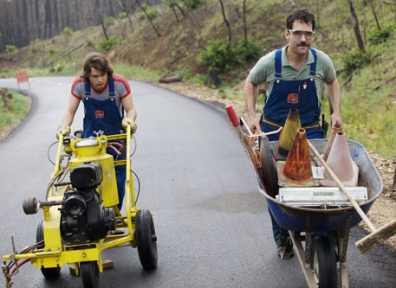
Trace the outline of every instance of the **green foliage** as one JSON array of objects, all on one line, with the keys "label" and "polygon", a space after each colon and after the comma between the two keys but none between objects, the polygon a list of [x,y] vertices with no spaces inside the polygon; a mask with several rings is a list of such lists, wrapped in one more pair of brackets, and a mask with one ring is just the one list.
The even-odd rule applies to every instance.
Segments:
[{"label": "green foliage", "polygon": [[73,30],[71,28],[67,27],[65,27],[62,32],[62,35],[67,36],[71,36],[73,34]]},{"label": "green foliage", "polygon": [[375,28],[369,31],[369,33],[368,42],[373,45],[377,45],[384,42],[395,32],[396,28],[396,24],[394,23],[393,23],[388,26],[382,29]]},{"label": "green foliage", "polygon": [[51,56],[55,54],[56,54],[57,51],[55,50],[57,49],[51,48],[50,47],[48,51]]},{"label": "green foliage", "polygon": [[93,40],[91,39],[87,39],[87,43],[86,41],[88,47],[92,47],[93,45]]},{"label": "green foliage", "polygon": [[26,116],[30,110],[30,102],[31,104],[30,98],[16,92],[8,90],[8,93],[11,93],[12,95],[11,103],[7,109],[4,102],[0,100],[0,129],[3,129],[5,126],[10,125],[18,121]]},{"label": "green foliage", "polygon": [[147,12],[147,16],[149,20],[152,20],[156,18],[157,16],[157,11],[155,10],[148,10],[150,11],[145,11]]},{"label": "green foliage", "polygon": [[113,36],[108,39],[104,39],[98,42],[97,47],[97,48],[100,52],[104,53],[110,50],[111,47],[122,42],[122,39],[118,37],[114,36]]},{"label": "green foliage", "polygon": [[123,19],[125,19],[127,17],[127,13],[125,12],[121,12],[118,14],[118,18]]},{"label": "green foliage", "polygon": [[35,55],[39,52],[39,50],[33,46],[32,46],[29,51],[28,55],[30,60],[34,59]]},{"label": "green foliage", "polygon": [[146,18],[145,14],[142,12],[138,14],[138,19],[141,21],[145,20]]},{"label": "green foliage", "polygon": [[16,51],[16,47],[13,45],[6,45],[6,52],[15,52]]},{"label": "green foliage", "polygon": [[253,59],[257,59],[259,52],[259,47],[254,43],[249,40],[245,46],[243,39],[238,40],[236,47],[232,47],[229,43],[227,37],[222,39],[214,39],[208,40],[207,46],[206,50],[201,50],[197,58],[198,64],[207,66],[211,69],[217,70],[217,72],[222,73],[226,72],[231,69],[232,65],[247,63]]},{"label": "green foliage", "polygon": [[148,20],[152,20],[156,18],[158,15],[158,14],[157,10],[155,10],[149,7],[147,4],[143,3],[141,6],[140,10],[146,13],[140,15],[139,18],[141,20],[148,18]]},{"label": "green foliage", "polygon": [[57,64],[55,68],[55,69],[57,72],[61,72],[65,67],[65,65],[63,64]]},{"label": "green foliage", "polygon": [[252,40],[248,39],[246,45],[244,43],[244,38],[239,38],[237,46],[234,52],[238,63],[242,64],[247,63],[253,60],[256,60],[259,56],[260,50],[260,46],[254,41],[250,41]]},{"label": "green foliage", "polygon": [[115,19],[112,17],[107,17],[105,20],[105,25],[108,26],[113,25],[115,23]]},{"label": "green foliage", "polygon": [[124,76],[129,79],[134,79],[148,81],[152,81],[157,82],[164,74],[163,72],[155,70],[149,70],[138,66],[134,66],[123,64],[113,64],[113,69],[118,72],[116,72],[116,73]]},{"label": "green foliage", "polygon": [[203,6],[205,2],[203,1],[205,0],[182,0],[182,1],[186,7],[187,7],[191,10],[197,9]]},{"label": "green foliage", "polygon": [[223,73],[231,68],[231,64],[233,61],[233,53],[232,49],[228,45],[228,41],[227,37],[222,39],[212,39],[208,40],[207,44],[207,48],[205,50],[201,50],[197,58],[198,64],[203,65],[209,66],[210,69],[216,69],[219,73]]},{"label": "green foliage", "polygon": [[358,50],[353,50],[349,52],[347,52],[341,56],[342,61],[347,73],[350,74],[364,63],[368,62],[372,55],[372,52],[367,50],[365,52]]}]

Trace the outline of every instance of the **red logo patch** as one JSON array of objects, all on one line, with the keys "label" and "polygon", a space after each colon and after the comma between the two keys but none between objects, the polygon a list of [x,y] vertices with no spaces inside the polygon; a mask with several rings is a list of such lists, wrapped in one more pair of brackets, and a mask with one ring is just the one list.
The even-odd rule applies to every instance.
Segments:
[{"label": "red logo patch", "polygon": [[293,104],[299,103],[298,102],[298,94],[290,93],[288,95],[287,102]]},{"label": "red logo patch", "polygon": [[100,118],[104,118],[104,111],[96,110],[95,113],[95,118],[98,118],[96,119]]}]

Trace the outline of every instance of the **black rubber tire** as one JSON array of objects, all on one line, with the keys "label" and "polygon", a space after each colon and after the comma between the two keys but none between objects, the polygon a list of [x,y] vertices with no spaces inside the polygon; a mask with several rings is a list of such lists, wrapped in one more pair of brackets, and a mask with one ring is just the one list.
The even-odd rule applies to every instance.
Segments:
[{"label": "black rubber tire", "polygon": [[336,255],[334,247],[332,242],[330,238],[326,236],[321,235],[314,238],[312,242],[311,251],[311,268],[313,272],[315,280],[316,280],[319,288],[336,288],[338,280],[337,279]]},{"label": "black rubber tire", "polygon": [[146,270],[154,270],[157,266],[158,259],[157,254],[157,240],[154,225],[153,218],[150,211],[145,209],[137,211],[135,221],[136,229],[135,233],[137,245],[137,248],[141,265]]},{"label": "black rubber tire", "polygon": [[90,261],[88,262],[80,262],[80,270],[83,286],[85,288],[98,288],[99,286],[99,269],[96,261]]},{"label": "black rubber tire", "polygon": [[[60,275],[61,267],[56,267],[52,268],[40,268],[43,275],[46,279],[55,279],[59,277]],[[37,243],[43,240],[44,240],[43,223],[43,221],[41,221],[38,226],[36,232],[36,241]]]}]

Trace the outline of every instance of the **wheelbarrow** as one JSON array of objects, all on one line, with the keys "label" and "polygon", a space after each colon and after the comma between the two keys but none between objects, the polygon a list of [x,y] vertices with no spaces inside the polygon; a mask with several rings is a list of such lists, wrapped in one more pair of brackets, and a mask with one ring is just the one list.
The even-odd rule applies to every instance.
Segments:
[{"label": "wheelbarrow", "polygon": [[[73,274],[81,276],[83,287],[99,287],[99,276],[106,264],[102,259],[102,251],[112,248],[129,246],[137,249],[142,267],[146,270],[156,269],[157,263],[157,241],[152,214],[148,209],[137,209],[130,156],[132,135],[128,126],[127,133],[108,136],[104,135],[83,139],[77,134],[73,139],[68,137],[60,136],[54,170],[50,178],[44,201],[40,201],[35,198],[27,198],[23,200],[23,207],[25,214],[35,214],[42,210],[42,219],[38,225],[36,232],[36,243],[17,253],[12,236],[13,254],[3,256],[3,273],[6,279],[6,287],[10,288],[13,283],[10,278],[19,272],[22,265],[29,262],[41,270],[44,277],[50,279],[60,277],[62,265],[69,265]],[[124,165],[126,169],[125,194],[125,210],[122,214],[117,205],[119,203],[115,167]],[[126,153],[126,160],[118,160],[108,153],[110,148],[118,155]]]},{"label": "wheelbarrow", "polygon": [[[288,235],[292,241],[307,283],[309,287],[337,287],[337,262],[339,263],[341,287],[349,287],[348,278],[347,252],[350,229],[365,220],[373,234],[355,243],[360,252],[364,253],[382,241],[396,233],[396,222],[393,221],[384,227],[377,230],[369,221],[366,216],[374,202],[380,195],[383,189],[383,183],[365,148],[361,144],[348,139],[348,146],[351,157],[359,167],[358,186],[367,192],[362,194],[362,189],[347,189],[339,182],[340,187],[324,188],[312,187],[294,189],[293,194],[297,190],[304,195],[311,195],[303,199],[295,194],[290,197],[287,193],[280,195],[280,190],[275,154],[279,141],[269,141],[266,133],[252,134],[243,119],[238,119],[231,106],[227,106],[226,109],[229,117],[240,137],[242,143],[256,173],[259,190],[265,198],[269,209],[275,220],[281,226],[281,251],[285,253],[286,247],[285,239]],[[327,139],[312,139],[308,141],[311,149],[310,158],[320,158],[327,146]],[[323,199],[329,196],[333,197],[330,201]],[[245,126],[247,133],[242,130],[241,124]],[[333,195],[340,195],[344,197],[334,198]],[[282,128],[273,132],[278,134]]]}]

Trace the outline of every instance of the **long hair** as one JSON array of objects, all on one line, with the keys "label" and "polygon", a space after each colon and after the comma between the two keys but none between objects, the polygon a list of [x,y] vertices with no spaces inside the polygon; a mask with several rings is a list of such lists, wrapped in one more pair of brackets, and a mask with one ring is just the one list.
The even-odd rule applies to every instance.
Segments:
[{"label": "long hair", "polygon": [[82,78],[86,81],[88,81],[91,70],[91,68],[93,68],[102,72],[103,73],[107,73],[109,78],[113,75],[114,71],[113,69],[106,58],[105,55],[99,53],[93,52],[88,55],[84,63],[83,70],[80,76]]},{"label": "long hair", "polygon": [[293,24],[296,20],[303,23],[310,24],[312,25],[313,32],[315,29],[315,16],[307,10],[305,8],[301,8],[303,9],[296,10],[291,13],[287,18],[286,23],[286,29],[292,29]]}]

